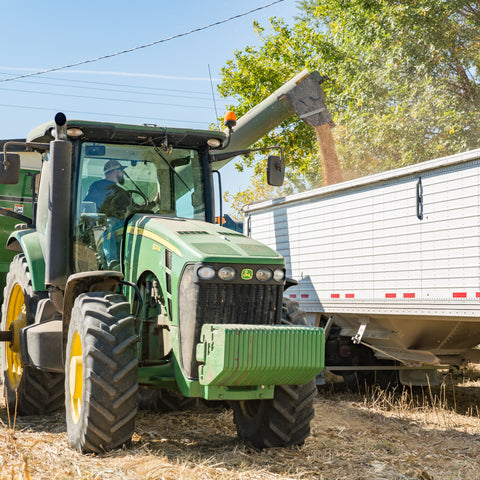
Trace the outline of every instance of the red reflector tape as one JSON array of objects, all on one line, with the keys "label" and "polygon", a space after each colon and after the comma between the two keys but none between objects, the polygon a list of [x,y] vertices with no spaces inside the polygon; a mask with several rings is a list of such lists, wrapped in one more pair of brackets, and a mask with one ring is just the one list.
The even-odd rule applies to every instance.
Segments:
[{"label": "red reflector tape", "polygon": [[331,294],[331,298],[334,299],[338,299],[340,298],[340,294]]},{"label": "red reflector tape", "polygon": [[480,292],[476,292],[476,298],[480,298]]},{"label": "red reflector tape", "polygon": [[301,298],[304,299],[309,298],[309,294],[301,294]]},{"label": "red reflector tape", "polygon": [[345,294],[345,298],[355,298],[355,295],[350,293],[351,294]]},{"label": "red reflector tape", "polygon": [[385,296],[385,298],[396,298],[397,294],[395,293],[386,293]]},{"label": "red reflector tape", "polygon": [[465,298],[467,297],[467,293],[465,292],[453,292],[453,298]]},{"label": "red reflector tape", "polygon": [[297,295],[295,294],[291,294],[290,293],[289,298],[297,298]]},{"label": "red reflector tape", "polygon": [[403,296],[403,298],[415,298],[415,293],[404,293]]}]

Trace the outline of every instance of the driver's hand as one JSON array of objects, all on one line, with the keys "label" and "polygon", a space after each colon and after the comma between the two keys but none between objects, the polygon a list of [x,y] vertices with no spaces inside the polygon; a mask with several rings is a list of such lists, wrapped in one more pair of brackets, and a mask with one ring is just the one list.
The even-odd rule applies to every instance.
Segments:
[{"label": "driver's hand", "polygon": [[154,198],[146,205],[147,207],[152,209],[156,206],[159,206],[160,204],[160,194],[161,193],[157,192]]},{"label": "driver's hand", "polygon": [[160,202],[160,192],[157,191],[156,195],[155,196],[150,203],[151,204],[158,204],[159,206]]}]

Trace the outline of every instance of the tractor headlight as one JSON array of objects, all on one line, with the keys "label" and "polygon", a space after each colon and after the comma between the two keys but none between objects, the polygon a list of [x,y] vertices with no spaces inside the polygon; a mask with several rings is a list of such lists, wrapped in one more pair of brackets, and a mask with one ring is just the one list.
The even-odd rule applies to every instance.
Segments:
[{"label": "tractor headlight", "polygon": [[215,277],[216,273],[214,268],[208,265],[203,265],[205,266],[201,266],[197,271],[197,274],[200,279],[205,280],[211,280]]},{"label": "tractor headlight", "polygon": [[279,282],[283,282],[285,278],[285,271],[281,269],[276,269],[274,272],[273,277],[275,281]]},{"label": "tractor headlight", "polygon": [[218,277],[222,280],[227,281],[233,280],[236,276],[236,272],[234,268],[232,267],[227,266],[219,269],[218,273]]},{"label": "tractor headlight", "polygon": [[256,272],[256,276],[257,280],[264,282],[271,280],[273,273],[270,269],[264,268],[259,268]]}]

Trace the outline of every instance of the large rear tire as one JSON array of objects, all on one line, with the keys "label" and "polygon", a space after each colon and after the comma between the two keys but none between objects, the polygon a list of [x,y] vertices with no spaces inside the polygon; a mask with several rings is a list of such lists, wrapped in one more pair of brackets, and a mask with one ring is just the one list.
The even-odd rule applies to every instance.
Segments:
[{"label": "large rear tire", "polygon": [[[317,392],[314,379],[304,385],[284,385],[275,387],[274,398],[270,400],[256,400],[234,401],[230,403],[234,413],[234,419],[239,437],[248,443],[259,449],[275,447],[283,447],[295,445],[303,445],[310,432],[310,423],[314,416],[313,402]],[[307,325],[305,311],[299,309],[298,303],[284,298],[283,303],[281,324],[286,325]]]},{"label": "large rear tire", "polygon": [[64,407],[64,375],[40,370],[22,364],[18,333],[21,328],[34,322],[39,296],[33,290],[31,276],[25,256],[22,254],[17,256],[12,260],[6,282],[0,327],[2,331],[12,330],[16,333],[12,342],[4,342],[1,347],[2,378],[6,403],[11,413],[15,412],[21,415],[32,415],[50,413]]},{"label": "large rear tire", "polygon": [[134,330],[134,320],[130,312],[130,306],[123,295],[106,292],[94,292],[80,295],[76,300],[72,312],[67,341],[65,383],[67,432],[70,445],[83,453],[108,451],[130,442],[134,431],[137,408],[137,393],[138,387],[136,345],[137,340]]}]

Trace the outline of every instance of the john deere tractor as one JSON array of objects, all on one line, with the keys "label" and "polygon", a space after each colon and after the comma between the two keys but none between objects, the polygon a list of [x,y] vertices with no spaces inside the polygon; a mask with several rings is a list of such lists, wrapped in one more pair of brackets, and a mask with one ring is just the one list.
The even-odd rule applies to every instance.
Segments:
[{"label": "john deere tractor", "polygon": [[[214,224],[215,217],[212,172],[216,165],[237,154],[231,133],[70,120],[58,113],[54,121],[32,130],[24,142],[6,142],[0,166],[0,184],[14,184],[19,180],[21,153],[13,153],[21,143],[21,148],[41,154],[40,181],[32,181],[33,199],[32,217],[0,208],[0,212],[19,222],[9,236],[5,248],[17,253],[10,264],[3,296],[1,327],[3,381],[8,407],[22,415],[41,414],[57,410],[65,404],[68,436],[71,446],[83,452],[101,452],[129,443],[134,430],[139,388],[180,403],[185,398],[223,401],[232,406],[239,437],[259,448],[302,444],[309,434],[315,391],[314,377],[324,367],[324,330],[306,325],[304,316],[296,304],[283,299],[283,291],[289,284],[283,258],[271,249],[239,233]],[[113,165],[124,173],[124,184],[116,184],[120,213],[103,209],[88,195],[93,183],[103,179]],[[269,158],[270,181],[281,184],[284,165],[279,157]]]}]

